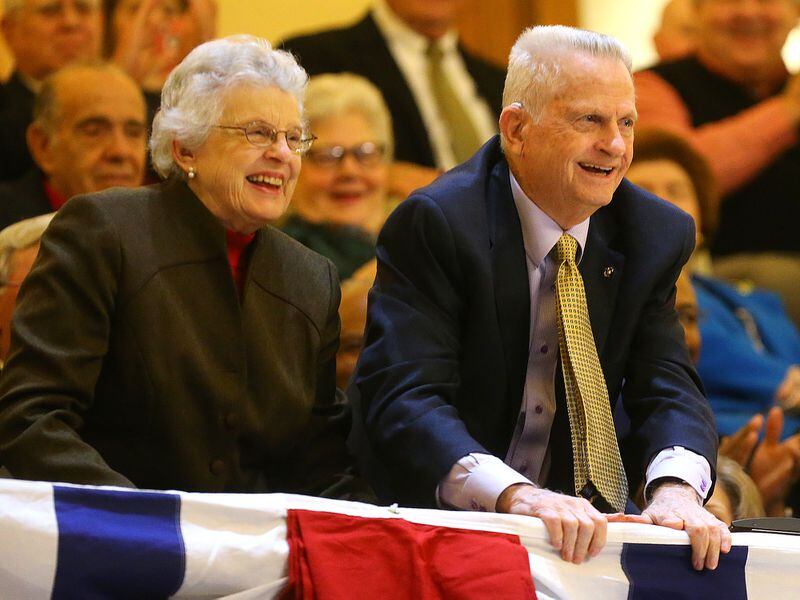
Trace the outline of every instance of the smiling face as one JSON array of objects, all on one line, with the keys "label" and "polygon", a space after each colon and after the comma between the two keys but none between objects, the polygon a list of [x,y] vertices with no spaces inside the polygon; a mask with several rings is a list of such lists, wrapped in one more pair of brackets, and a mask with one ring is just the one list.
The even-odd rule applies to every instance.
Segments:
[{"label": "smiling face", "polygon": [[621,61],[576,53],[560,60],[564,80],[542,112],[538,123],[523,108],[513,105],[506,107],[501,116],[500,127],[506,142],[506,154],[513,173],[528,196],[565,230],[583,221],[599,208],[608,204],[627,170],[633,155],[633,130],[636,114],[633,83],[629,72]]},{"label": "smiling face", "polygon": [[26,75],[35,79],[41,79],[76,59],[87,59],[99,56],[101,42],[102,18],[98,0],[27,0],[22,6],[3,17],[3,31],[16,60],[17,68]]},{"label": "smiling face", "polygon": [[323,154],[337,146],[348,150],[359,147],[366,142],[379,143],[366,118],[360,112],[351,111],[313,123],[313,130],[318,139],[304,162],[303,171],[298,183],[295,208],[308,221],[357,226],[370,230],[379,225],[383,218],[388,170],[387,164],[383,157],[374,157],[365,162],[357,160],[352,153],[346,153],[337,164],[319,164],[314,159],[314,155]]},{"label": "smiling face", "polygon": [[141,185],[144,176],[146,153],[146,111],[143,97],[135,83],[126,75],[115,70],[89,67],[76,67],[55,76],[55,126],[51,133],[36,124],[32,125],[28,133],[29,146],[35,160],[57,192],[68,198],[78,194],[94,192],[117,186],[131,187]]},{"label": "smiling face", "polygon": [[[182,148],[176,142],[175,161],[186,171],[193,166],[196,176],[189,180],[189,186],[212,213],[229,229],[243,233],[249,233],[281,217],[288,206],[300,172],[301,156],[289,149],[284,133],[278,134],[277,142],[266,147],[257,147],[248,142],[242,130],[214,128],[201,146],[193,150]],[[274,86],[260,86],[243,84],[226,91],[223,100],[224,107],[217,125],[243,127],[253,123],[262,123],[278,130],[302,130],[302,121],[297,101],[292,95]]]},{"label": "smiling face", "polygon": [[709,57],[713,63],[724,70],[724,74],[738,81],[748,82],[772,75],[772,69],[782,67],[781,51],[789,33],[797,24],[800,11],[795,0],[701,0],[697,6],[699,29],[699,43],[701,55]]}]

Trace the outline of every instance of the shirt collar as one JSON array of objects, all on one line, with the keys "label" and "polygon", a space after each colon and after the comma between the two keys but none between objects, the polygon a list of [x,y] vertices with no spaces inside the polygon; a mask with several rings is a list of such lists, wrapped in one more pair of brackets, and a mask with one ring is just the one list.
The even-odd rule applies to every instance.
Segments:
[{"label": "shirt collar", "polygon": [[589,218],[565,231],[532,200],[528,198],[511,171],[509,171],[510,182],[513,196],[517,209],[522,227],[523,238],[526,254],[537,269],[556,244],[563,233],[569,233],[578,243],[578,253],[577,263],[581,260],[587,239],[590,220]]},{"label": "shirt collar", "polygon": [[43,177],[42,181],[47,199],[53,211],[58,211],[65,203],[69,199],[53,187],[49,180]]},{"label": "shirt collar", "polygon": [[[372,15],[380,31],[389,44],[393,46],[398,45],[406,48],[410,48],[419,53],[424,53],[430,44],[430,40],[413,29],[394,13],[384,0],[375,0],[372,9]],[[457,33],[456,29],[451,29],[437,41],[444,54],[454,51],[457,45]]]}]

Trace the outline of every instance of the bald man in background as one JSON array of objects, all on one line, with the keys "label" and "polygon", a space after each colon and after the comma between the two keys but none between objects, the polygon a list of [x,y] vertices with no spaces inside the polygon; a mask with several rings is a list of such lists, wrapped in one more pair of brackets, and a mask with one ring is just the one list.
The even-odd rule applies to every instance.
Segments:
[{"label": "bald man in background", "polygon": [[133,187],[141,184],[144,176],[146,145],[145,103],[140,89],[131,78],[117,67],[105,62],[68,66],[45,80],[34,105],[34,120],[27,130],[27,142],[36,164],[22,178],[0,184],[0,229],[21,220],[56,210],[73,196],[119,186]]}]

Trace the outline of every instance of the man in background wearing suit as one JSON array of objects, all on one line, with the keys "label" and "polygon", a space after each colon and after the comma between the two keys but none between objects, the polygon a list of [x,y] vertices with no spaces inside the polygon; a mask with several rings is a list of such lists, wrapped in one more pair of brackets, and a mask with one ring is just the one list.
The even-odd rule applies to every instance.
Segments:
[{"label": "man in background wearing suit", "polygon": [[25,131],[31,122],[34,97],[44,78],[73,61],[99,58],[101,48],[102,24],[99,0],[4,0],[4,10],[2,18],[2,31],[14,57],[15,69],[8,82],[0,85],[0,180],[14,179],[25,173],[33,164],[26,144]]},{"label": "man in background wearing suit", "polygon": [[[578,563],[598,553],[605,542],[607,520],[632,520],[686,530],[692,542],[693,568],[716,568],[720,551],[728,552],[731,541],[726,527],[701,506],[712,490],[717,443],[712,416],[689,357],[674,307],[675,281],[695,242],[691,218],[622,179],[631,161],[636,110],[629,53],[614,38],[564,27],[537,27],[524,32],[512,50],[499,124],[501,133],[468,161],[401,203],[382,230],[377,245],[378,272],[370,297],[365,343],[354,379],[366,431],[359,451],[373,458],[372,468],[404,503],[525,514],[541,518],[562,558]],[[632,422],[624,469],[611,415],[619,398]],[[647,505],[642,515],[604,516],[601,512],[621,512],[642,481]]]},{"label": "man in background wearing suit", "polygon": [[393,190],[408,192],[431,181],[439,170],[448,169],[465,160],[484,142],[497,132],[496,119],[500,112],[504,75],[502,70],[470,54],[459,44],[455,24],[464,0],[377,0],[364,18],[351,26],[285,40],[281,46],[297,55],[300,63],[310,75],[332,72],[352,72],[370,79],[383,93],[393,119],[396,163],[391,179]]}]

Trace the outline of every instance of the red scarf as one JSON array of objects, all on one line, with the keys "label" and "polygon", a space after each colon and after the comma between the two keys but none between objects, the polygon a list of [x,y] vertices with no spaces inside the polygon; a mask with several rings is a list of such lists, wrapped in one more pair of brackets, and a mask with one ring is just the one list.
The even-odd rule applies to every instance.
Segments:
[{"label": "red scarf", "polygon": [[249,246],[255,238],[255,233],[243,234],[226,229],[227,255],[233,278],[240,297],[242,296],[245,277],[249,260],[246,251]]}]

